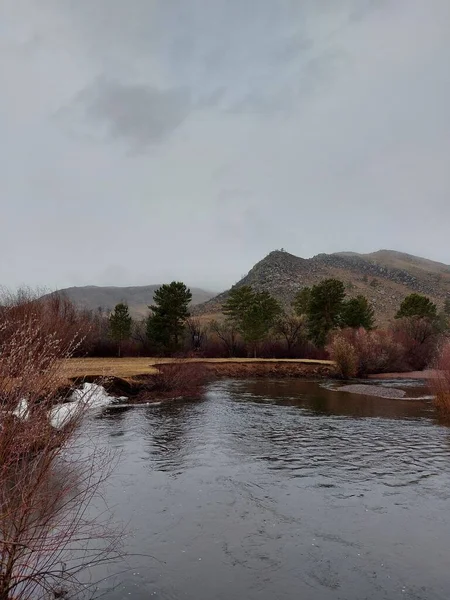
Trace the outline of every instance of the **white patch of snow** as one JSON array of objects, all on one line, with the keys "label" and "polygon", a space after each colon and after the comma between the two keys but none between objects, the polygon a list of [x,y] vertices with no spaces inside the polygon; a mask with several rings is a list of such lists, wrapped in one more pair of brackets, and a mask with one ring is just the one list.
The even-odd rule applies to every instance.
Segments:
[{"label": "white patch of snow", "polygon": [[13,412],[12,414],[20,419],[25,420],[27,420],[29,416],[28,405],[28,403],[26,399],[21,399],[16,408]]},{"label": "white patch of snow", "polygon": [[72,393],[71,400],[75,402],[79,402],[86,405],[90,408],[100,408],[112,404],[117,398],[110,396],[102,386],[94,383],[85,383],[82,388],[78,388]]},{"label": "white patch of snow", "polygon": [[51,424],[54,428],[59,429],[64,427],[69,424],[72,419],[78,416],[79,412],[82,408],[78,402],[71,402],[57,405],[52,409],[49,412],[48,416]]},{"label": "white patch of snow", "polygon": [[[52,426],[59,429],[67,425],[72,419],[77,417],[83,409],[99,409],[110,405],[121,400],[126,400],[126,397],[117,398],[109,395],[102,386],[92,383],[85,383],[82,388],[74,390],[71,396],[71,401],[54,406],[48,413],[49,420]],[[27,399],[22,399],[18,404],[12,414],[21,419],[25,420],[29,418],[29,411]]]},{"label": "white patch of snow", "polygon": [[78,416],[81,410],[90,409],[97,409],[105,407],[117,402],[117,398],[110,396],[102,386],[92,383],[85,383],[82,388],[75,389],[72,394],[70,402],[55,406],[49,413],[49,418],[52,426],[59,429],[68,424],[70,420]]}]

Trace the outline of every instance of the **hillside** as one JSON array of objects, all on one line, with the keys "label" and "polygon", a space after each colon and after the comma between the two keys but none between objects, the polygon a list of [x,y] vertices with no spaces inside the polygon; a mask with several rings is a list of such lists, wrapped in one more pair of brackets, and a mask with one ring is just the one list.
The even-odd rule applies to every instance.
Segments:
[{"label": "hillside", "polygon": [[[124,302],[128,304],[131,315],[135,318],[142,318],[148,314],[148,305],[152,303],[154,292],[161,286],[157,285],[151,285],[149,286],[119,287],[87,286],[66,288],[52,293],[58,293],[66,295],[71,300],[79,307],[84,309],[96,311],[101,307],[105,312],[113,309],[117,303]],[[193,296],[192,305],[204,303],[214,296],[214,293],[197,288],[190,288]]]},{"label": "hillside", "polygon": [[[413,292],[426,294],[442,308],[445,297],[450,297],[450,266],[415,256],[387,250],[382,250],[369,254],[361,254],[346,252],[331,254],[320,254],[310,259],[304,259],[279,250],[272,252],[252,268],[249,272],[236,286],[249,285],[259,290],[266,290],[279,299],[283,305],[288,306],[299,289],[316,284],[326,278],[336,278],[344,281],[348,296],[363,294],[369,298],[375,309],[377,319],[380,324],[392,319],[405,296]],[[196,308],[197,314],[214,314],[219,312],[229,292],[224,292]]]}]

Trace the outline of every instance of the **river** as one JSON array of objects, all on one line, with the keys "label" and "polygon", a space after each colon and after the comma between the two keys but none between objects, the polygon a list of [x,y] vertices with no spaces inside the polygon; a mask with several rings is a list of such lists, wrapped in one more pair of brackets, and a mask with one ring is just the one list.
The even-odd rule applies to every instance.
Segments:
[{"label": "river", "polygon": [[[450,430],[436,424],[430,403],[425,400],[392,400],[333,392],[319,384],[295,380],[269,381],[229,381],[212,383],[201,400],[166,404],[156,407],[113,407],[106,409],[88,425],[98,441],[121,452],[119,463],[108,485],[108,498],[116,517],[128,526],[127,560],[110,568],[119,575],[108,580],[106,598],[214,600],[300,600],[448,600],[450,589]],[[416,397],[425,392],[408,386],[408,395]]]}]

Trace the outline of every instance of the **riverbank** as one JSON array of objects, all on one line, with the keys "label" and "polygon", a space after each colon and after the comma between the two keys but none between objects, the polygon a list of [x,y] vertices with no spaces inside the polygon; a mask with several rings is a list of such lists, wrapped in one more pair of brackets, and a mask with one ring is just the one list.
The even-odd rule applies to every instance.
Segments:
[{"label": "riverbank", "polygon": [[326,360],[300,359],[264,359],[240,358],[218,359],[193,358],[183,359],[149,358],[75,358],[66,360],[64,364],[65,375],[69,379],[84,377],[118,377],[126,379],[131,379],[156,374],[161,366],[169,364],[190,363],[201,364],[214,374],[220,376],[241,376],[248,377],[249,375],[262,376],[275,374],[293,377],[298,376],[330,376],[334,371],[334,362]]},{"label": "riverbank", "polygon": [[424,380],[428,381],[436,377],[438,371],[428,369],[428,370],[408,372],[402,372],[384,373],[368,375],[369,379],[378,380],[391,380],[402,379],[413,380],[411,379],[420,380]]},{"label": "riverbank", "polygon": [[[173,390],[157,390],[149,395],[149,390],[163,371],[172,371],[174,376],[178,366],[184,371],[183,380],[189,388],[189,368],[192,364],[192,376],[198,378],[199,368],[205,372],[205,379],[234,378],[278,378],[327,379],[336,375],[333,361],[302,359],[205,359],[201,358],[181,359],[141,358],[87,358],[65,360],[64,366],[65,378],[69,386],[77,385],[84,381],[100,383],[112,394],[123,395],[134,398],[151,397],[158,398],[171,395]],[[184,391],[177,389],[177,394]]]},{"label": "riverbank", "polygon": [[[204,382],[226,378],[239,379],[274,379],[295,378],[309,380],[332,379],[336,376],[334,362],[325,360],[301,359],[263,359],[241,358],[219,359],[192,358],[186,359],[148,358],[86,358],[65,360],[64,367],[67,387],[72,388],[84,382],[99,383],[112,395],[128,397],[132,402],[150,402],[179,397],[195,397],[195,392],[202,388]],[[388,373],[369,376],[374,382],[384,380],[429,380],[433,375],[434,371],[425,371],[410,373]],[[363,391],[357,384],[338,390],[381,397],[397,397],[397,391],[390,396],[390,390],[377,385],[365,386]],[[170,381],[176,379],[175,385],[171,386]]]}]

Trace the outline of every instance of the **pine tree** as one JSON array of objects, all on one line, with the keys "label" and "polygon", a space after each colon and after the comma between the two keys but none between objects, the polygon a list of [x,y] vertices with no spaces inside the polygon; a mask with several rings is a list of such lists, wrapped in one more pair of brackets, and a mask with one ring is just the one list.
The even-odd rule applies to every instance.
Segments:
[{"label": "pine tree", "polygon": [[357,328],[362,327],[368,330],[373,329],[374,325],[374,310],[365,296],[359,294],[357,297],[344,301],[343,303],[341,315],[341,326],[344,327]]},{"label": "pine tree", "polygon": [[223,314],[231,321],[235,323],[241,322],[246,312],[254,299],[254,293],[251,287],[246,285],[236,288],[232,288],[226,301],[223,306]]},{"label": "pine tree", "polygon": [[269,332],[275,324],[277,318],[281,312],[281,308],[276,299],[271,296],[268,292],[254,292],[250,286],[240,286],[242,287],[232,289],[226,302],[223,307],[223,312],[234,325],[244,340],[252,349],[253,356],[256,357],[259,344],[266,339]]},{"label": "pine tree", "polygon": [[111,338],[118,343],[118,355],[120,358],[122,351],[122,343],[130,338],[131,334],[132,322],[128,307],[125,303],[118,303],[109,318],[109,329]]},{"label": "pine tree", "polygon": [[427,297],[416,293],[412,293],[404,299],[395,317],[396,319],[412,317],[427,318],[433,320],[437,318],[437,306]]},{"label": "pine tree", "polygon": [[309,305],[311,297],[311,287],[305,287],[299,291],[296,295],[293,302],[292,301],[292,306],[296,315],[300,317],[308,313]]},{"label": "pine tree", "polygon": [[307,314],[309,337],[317,347],[324,347],[327,341],[327,337],[331,330],[340,325],[341,315],[345,294],[344,284],[340,281],[335,279],[327,279],[312,287],[310,299]]},{"label": "pine tree", "polygon": [[151,344],[156,347],[159,351],[166,353],[171,353],[176,352],[179,348],[182,336],[184,332],[186,320],[190,315],[188,309],[189,304],[193,298],[190,290],[183,282],[173,282],[161,286],[154,294],[154,304],[149,306],[151,313],[147,322],[147,335]]}]

